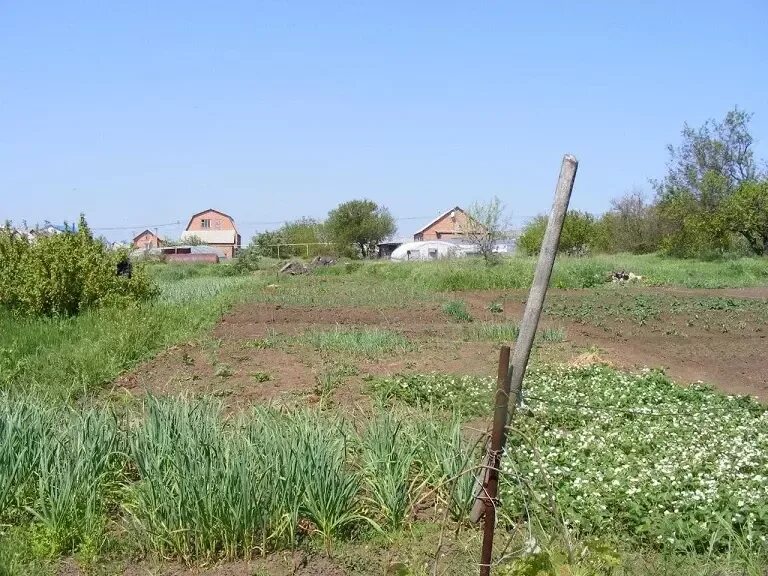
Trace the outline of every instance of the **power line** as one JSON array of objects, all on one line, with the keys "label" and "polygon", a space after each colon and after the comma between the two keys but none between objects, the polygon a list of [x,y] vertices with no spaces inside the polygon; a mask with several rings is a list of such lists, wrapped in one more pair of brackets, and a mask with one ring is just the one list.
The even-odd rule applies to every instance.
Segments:
[{"label": "power line", "polygon": [[175,222],[159,224],[146,224],[130,226],[122,226],[100,227],[91,228],[91,230],[96,231],[114,231],[127,230],[146,229],[161,228],[180,225],[181,224],[180,220]]}]

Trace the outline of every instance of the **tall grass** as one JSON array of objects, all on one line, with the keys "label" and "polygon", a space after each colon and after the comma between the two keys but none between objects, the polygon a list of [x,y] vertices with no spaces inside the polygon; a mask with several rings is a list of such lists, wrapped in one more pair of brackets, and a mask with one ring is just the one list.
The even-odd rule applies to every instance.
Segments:
[{"label": "tall grass", "polygon": [[254,283],[253,277],[244,276],[214,277],[197,277],[193,276],[184,278],[171,282],[160,282],[162,301],[169,303],[180,303],[214,299],[223,293],[233,292]]},{"label": "tall grass", "polygon": [[[557,288],[587,288],[604,284],[612,271],[625,270],[643,276],[643,282],[652,285],[665,285],[695,288],[717,288],[768,285],[768,258],[743,258],[735,260],[714,261],[682,260],[652,255],[617,254],[588,257],[574,257],[558,256],[551,280],[551,286]],[[529,257],[511,257],[503,259],[497,266],[488,267],[479,259],[461,259],[425,262],[382,262],[368,263],[349,272],[350,277],[374,279],[378,282],[399,282],[410,287],[434,291],[447,291],[501,289],[524,289],[530,287],[536,259]]]},{"label": "tall grass", "polygon": [[191,263],[157,263],[149,264],[148,268],[152,276],[157,280],[161,282],[174,282],[185,279],[196,278],[219,278],[236,276],[241,275],[241,271],[230,263],[226,262],[217,264],[205,263]]},{"label": "tall grass", "polygon": [[180,280],[175,283],[161,283],[161,296],[158,302],[127,307],[89,310],[71,318],[19,318],[0,310],[0,390],[58,399],[76,397],[112,380],[122,372],[171,344],[190,338],[211,325],[228,309],[232,302],[251,287],[258,285],[258,280],[249,277]]}]

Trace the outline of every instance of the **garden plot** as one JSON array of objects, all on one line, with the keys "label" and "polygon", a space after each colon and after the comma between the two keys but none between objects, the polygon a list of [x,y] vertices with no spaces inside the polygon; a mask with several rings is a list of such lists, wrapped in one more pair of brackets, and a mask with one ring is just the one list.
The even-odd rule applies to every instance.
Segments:
[{"label": "garden plot", "polygon": [[[750,399],[725,396],[701,385],[683,389],[658,372],[650,371],[633,375],[597,365],[584,368],[536,368],[525,380],[524,402],[511,424],[506,454],[502,464],[502,491],[503,515],[514,518],[543,512],[556,527],[560,516],[575,535],[617,537],[640,545],[676,551],[726,551],[741,539],[765,551],[768,518],[768,408]],[[477,416],[490,401],[495,384],[493,379],[431,374],[386,378],[372,382],[372,389],[386,400],[429,410],[461,409],[466,417]]]}]

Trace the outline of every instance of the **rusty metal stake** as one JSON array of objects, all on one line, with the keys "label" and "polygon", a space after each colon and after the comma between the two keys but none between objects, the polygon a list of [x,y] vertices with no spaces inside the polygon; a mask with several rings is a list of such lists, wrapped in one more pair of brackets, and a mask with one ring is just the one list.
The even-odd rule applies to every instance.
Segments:
[{"label": "rusty metal stake", "polygon": [[495,529],[499,471],[499,467],[506,437],[505,433],[510,389],[510,380],[508,370],[510,358],[510,347],[505,345],[500,349],[495,400],[495,407],[490,449],[487,461],[487,472],[486,481],[482,489],[485,511],[484,531],[481,557],[480,576],[489,576],[490,572]]}]

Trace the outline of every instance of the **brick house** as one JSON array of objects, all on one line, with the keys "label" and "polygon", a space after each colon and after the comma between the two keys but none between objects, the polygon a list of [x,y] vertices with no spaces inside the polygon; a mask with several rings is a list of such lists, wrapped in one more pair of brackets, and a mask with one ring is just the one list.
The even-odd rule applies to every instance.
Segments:
[{"label": "brick house", "polygon": [[442,214],[415,233],[413,237],[414,241],[438,240],[461,239],[465,237],[469,218],[460,207],[456,206]]},{"label": "brick house", "polygon": [[236,228],[233,217],[212,208],[192,215],[185,231],[181,235],[182,242],[192,237],[198,237],[204,244],[215,248],[222,258],[233,258],[241,245],[241,237]]},{"label": "brick house", "polygon": [[158,236],[153,232],[148,229],[142,232],[133,238],[132,244],[134,248],[147,250],[154,248],[159,248],[162,242]]}]

